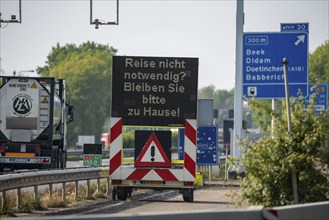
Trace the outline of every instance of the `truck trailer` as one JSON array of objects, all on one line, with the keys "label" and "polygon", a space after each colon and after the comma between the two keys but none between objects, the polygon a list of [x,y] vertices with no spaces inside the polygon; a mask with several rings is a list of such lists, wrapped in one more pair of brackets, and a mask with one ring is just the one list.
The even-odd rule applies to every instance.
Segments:
[{"label": "truck trailer", "polygon": [[67,105],[66,100],[65,81],[61,79],[57,79],[53,77],[28,77],[0,76],[0,172],[22,169],[43,169],[66,168],[67,149],[66,142],[67,124],[73,121],[73,106]]}]

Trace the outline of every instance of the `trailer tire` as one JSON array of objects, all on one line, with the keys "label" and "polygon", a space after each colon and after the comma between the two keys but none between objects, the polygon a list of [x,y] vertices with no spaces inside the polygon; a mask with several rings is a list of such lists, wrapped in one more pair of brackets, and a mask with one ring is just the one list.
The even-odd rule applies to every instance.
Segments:
[{"label": "trailer tire", "polygon": [[118,199],[124,201],[126,200],[128,196],[128,192],[126,188],[122,187],[117,187],[116,190],[116,195]]},{"label": "trailer tire", "polygon": [[184,201],[187,202],[193,202],[194,200],[194,189],[183,189],[182,192]]},{"label": "trailer tire", "polygon": [[112,193],[112,200],[115,201],[117,196],[116,193],[116,188],[113,188]]}]

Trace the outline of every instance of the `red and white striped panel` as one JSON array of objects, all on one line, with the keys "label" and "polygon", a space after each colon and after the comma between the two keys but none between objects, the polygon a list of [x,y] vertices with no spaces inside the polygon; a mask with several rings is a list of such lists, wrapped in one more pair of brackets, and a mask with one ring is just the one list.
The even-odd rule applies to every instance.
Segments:
[{"label": "red and white striped panel", "polygon": [[186,120],[185,125],[184,167],[183,169],[154,168],[142,168],[126,167],[122,166],[122,118],[111,118],[111,130],[110,153],[110,175],[112,179],[123,180],[153,180],[176,181],[195,181],[196,165],[196,139],[197,137],[196,120]]},{"label": "red and white striped panel", "polygon": [[186,119],[185,124],[184,151],[184,180],[187,181],[193,181],[195,180],[196,168],[196,151],[197,133],[196,120],[187,120]]},{"label": "red and white striped panel", "polygon": [[266,208],[268,209],[263,209],[262,213],[263,215],[263,220],[277,220],[279,219],[278,215],[278,211],[271,208]]},{"label": "red and white striped panel", "polygon": [[111,118],[110,140],[110,151],[109,174],[111,175],[121,167],[122,163],[122,149],[123,145],[122,136],[122,118],[112,117],[114,118]]}]

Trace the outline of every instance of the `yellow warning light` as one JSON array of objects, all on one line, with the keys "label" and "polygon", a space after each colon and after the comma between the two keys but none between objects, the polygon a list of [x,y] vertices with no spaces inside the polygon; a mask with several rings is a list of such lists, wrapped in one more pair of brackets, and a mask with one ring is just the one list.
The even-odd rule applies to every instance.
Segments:
[{"label": "yellow warning light", "polygon": [[37,88],[37,86],[35,82],[33,82],[33,85],[32,83],[31,88]]},{"label": "yellow warning light", "polygon": [[46,97],[44,97],[41,102],[42,103],[49,103],[48,98]]}]

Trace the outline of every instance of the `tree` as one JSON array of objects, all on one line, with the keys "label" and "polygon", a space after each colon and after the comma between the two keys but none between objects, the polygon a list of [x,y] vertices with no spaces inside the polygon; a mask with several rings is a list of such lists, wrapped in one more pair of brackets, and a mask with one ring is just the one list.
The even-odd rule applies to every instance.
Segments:
[{"label": "tree", "polygon": [[[329,186],[329,176],[327,171],[329,164],[329,113],[314,114],[314,106],[306,106],[302,96],[292,102],[291,111],[292,120],[291,133],[287,133],[287,120],[285,108],[285,103],[282,103],[283,110],[283,114],[274,112],[267,109],[263,106],[251,101],[250,104],[251,108],[265,108],[263,112],[267,112],[269,117],[273,116],[276,120],[275,128],[272,137],[264,137],[254,142],[247,140],[243,142],[245,153],[243,154],[242,163],[246,168],[247,177],[241,181],[242,187],[241,200],[246,200],[251,204],[269,206],[278,206],[292,204],[294,200],[291,179],[292,172],[297,173],[297,179],[299,202],[304,203],[328,200],[329,196],[328,188]],[[308,111],[304,110],[308,107]]]},{"label": "tree", "polygon": [[225,111],[219,111],[219,115],[220,115],[216,120],[216,124],[221,128],[223,125],[223,120],[228,117],[228,109],[233,109],[234,103],[234,89],[230,90],[231,91],[225,90],[216,90],[215,86],[213,85],[209,85],[211,86],[204,87],[198,90],[198,98],[201,99],[213,99],[213,101],[214,109],[223,110]]},{"label": "tree", "polygon": [[[270,115],[271,115],[272,108],[271,104],[271,100],[257,100],[253,99],[252,121],[262,130],[260,131],[268,133],[271,132],[271,121],[272,119]],[[277,111],[281,111],[279,107]],[[280,103],[277,104],[280,105]]]},{"label": "tree", "polygon": [[198,90],[198,98],[201,99],[213,99],[214,101],[214,108],[217,109],[231,109],[233,108],[234,100],[234,89],[230,90],[231,91],[225,90],[216,90],[215,86],[213,85],[209,85],[211,86],[204,87]]},{"label": "tree", "polygon": [[324,83],[329,84],[329,40],[327,40],[324,44],[320,45],[314,52],[310,54],[309,59],[309,81],[315,83]]},{"label": "tree", "polygon": [[202,89],[199,89],[198,93],[199,99],[214,98],[216,89],[214,85],[209,85],[209,86],[201,88]]},{"label": "tree", "polygon": [[88,42],[78,46],[72,44],[68,44],[62,47],[58,44],[53,48],[47,58],[46,65],[38,68],[37,72],[42,76],[52,76],[66,80],[67,94],[67,98],[70,103],[75,109],[75,119],[73,123],[69,124],[68,131],[68,144],[73,145],[76,143],[78,135],[95,135],[97,141],[99,140],[104,126],[110,114],[111,77],[112,61],[112,56],[117,51],[111,47],[94,43],[95,42]]}]

